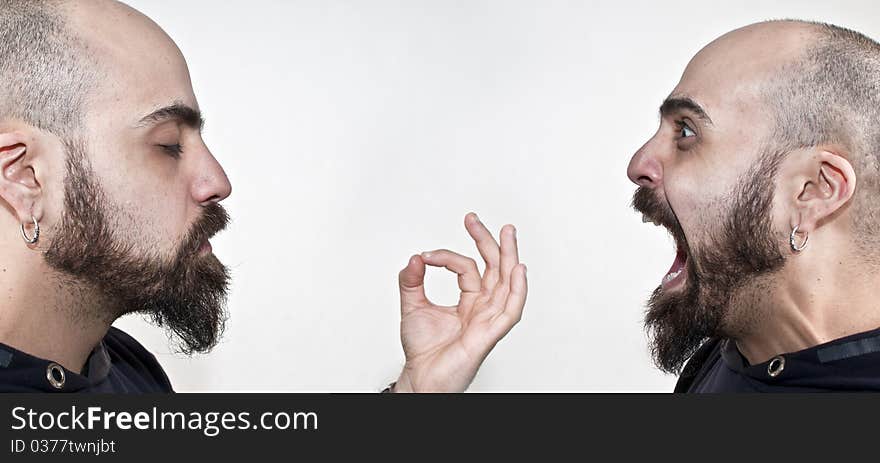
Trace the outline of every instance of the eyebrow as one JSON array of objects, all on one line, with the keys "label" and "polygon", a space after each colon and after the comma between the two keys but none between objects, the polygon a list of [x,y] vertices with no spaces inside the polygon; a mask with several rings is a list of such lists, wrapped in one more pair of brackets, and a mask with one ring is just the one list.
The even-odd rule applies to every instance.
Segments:
[{"label": "eyebrow", "polygon": [[204,128],[205,121],[200,111],[185,104],[178,102],[157,109],[141,118],[137,125],[139,127],[144,127],[154,125],[171,120],[177,120],[185,125],[200,131]]},{"label": "eyebrow", "polygon": [[669,97],[664,100],[659,109],[661,116],[668,116],[682,110],[687,110],[696,114],[698,118],[709,125],[714,125],[711,119],[701,105],[689,97]]}]

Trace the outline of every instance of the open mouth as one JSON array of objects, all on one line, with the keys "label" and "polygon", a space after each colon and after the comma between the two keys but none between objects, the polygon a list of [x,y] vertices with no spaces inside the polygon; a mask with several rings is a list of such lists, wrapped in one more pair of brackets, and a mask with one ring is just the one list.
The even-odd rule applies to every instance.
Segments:
[{"label": "open mouth", "polygon": [[687,253],[681,250],[677,250],[675,259],[670,269],[662,279],[661,284],[664,290],[669,290],[681,287],[687,278]]},{"label": "open mouth", "polygon": [[681,289],[683,287],[688,275],[688,256],[687,247],[684,240],[683,233],[676,232],[673,227],[660,222],[643,215],[643,222],[647,223],[650,222],[657,226],[665,227],[674,238],[676,245],[676,253],[675,258],[670,268],[661,280],[661,286],[664,291],[669,291]]}]

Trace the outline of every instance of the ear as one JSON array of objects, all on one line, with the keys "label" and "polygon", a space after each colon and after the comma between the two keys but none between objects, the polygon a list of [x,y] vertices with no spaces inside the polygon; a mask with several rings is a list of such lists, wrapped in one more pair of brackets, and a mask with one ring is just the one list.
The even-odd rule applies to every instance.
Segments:
[{"label": "ear", "polygon": [[38,220],[42,219],[42,212],[40,200],[42,191],[32,166],[33,158],[28,152],[31,142],[25,135],[19,132],[0,133],[0,196],[14,215],[16,220],[21,223],[26,224],[30,222],[32,216]]},{"label": "ear", "polygon": [[856,177],[851,163],[837,150],[819,147],[811,156],[804,156],[803,166],[799,166],[800,174],[800,191],[797,197],[796,211],[791,220],[791,227],[798,226],[800,231],[808,233],[813,231],[841,211],[854,195],[856,184]]}]

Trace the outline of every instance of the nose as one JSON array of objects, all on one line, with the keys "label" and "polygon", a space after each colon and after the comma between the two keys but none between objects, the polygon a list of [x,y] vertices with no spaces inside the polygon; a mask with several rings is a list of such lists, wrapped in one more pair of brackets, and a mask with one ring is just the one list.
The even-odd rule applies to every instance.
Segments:
[{"label": "nose", "polygon": [[206,148],[203,160],[198,167],[192,187],[192,194],[194,199],[202,205],[205,206],[211,203],[218,203],[228,197],[231,193],[231,184],[225,172],[222,167],[213,155]]},{"label": "nose", "polygon": [[630,180],[637,185],[652,188],[656,188],[661,184],[663,171],[662,165],[660,161],[656,156],[652,154],[651,141],[649,141],[634,154],[628,166],[627,173]]}]

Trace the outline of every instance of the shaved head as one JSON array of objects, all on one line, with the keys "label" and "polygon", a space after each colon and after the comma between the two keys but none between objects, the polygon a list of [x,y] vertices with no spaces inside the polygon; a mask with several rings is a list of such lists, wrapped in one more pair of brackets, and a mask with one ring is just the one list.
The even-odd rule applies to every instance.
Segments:
[{"label": "shaved head", "polygon": [[[108,324],[126,313],[142,313],[177,336],[182,352],[208,351],[218,340],[224,324],[228,271],[212,252],[207,240],[224,228],[229,217],[218,202],[230,194],[229,180],[201,139],[202,119],[184,57],[169,36],[153,20],[116,0],[0,0],[0,132],[7,140],[0,152],[26,148],[15,161],[21,165],[0,177],[0,201],[11,207],[10,220],[31,217],[42,226],[34,267],[56,285],[51,289],[65,295],[59,308],[73,322],[84,326]],[[15,181],[9,172],[30,181]]]},{"label": "shaved head", "polygon": [[[759,22],[727,33],[700,50],[689,63],[681,79],[660,108],[661,120],[657,133],[633,156],[627,174],[639,187],[632,204],[651,221],[665,226],[675,237],[676,259],[647,304],[646,323],[657,365],[667,371],[677,371],[706,338],[721,336],[736,340],[739,346],[750,346],[749,360],[761,362],[768,353],[799,347],[801,332],[784,339],[792,319],[823,318],[802,331],[828,331],[814,338],[834,339],[847,330],[830,323],[842,290],[847,296],[876,284],[865,280],[880,261],[880,207],[875,199],[880,190],[880,45],[862,34],[834,25],[792,20]],[[809,237],[813,237],[808,251],[800,253]],[[835,321],[850,328],[853,319]]]},{"label": "shaved head", "polygon": [[17,119],[46,131],[60,136],[69,135],[81,127],[83,120],[82,116],[89,92],[94,87],[97,64],[90,57],[87,46],[68,25],[64,3],[56,0],[0,0],[0,81],[0,119]]}]

